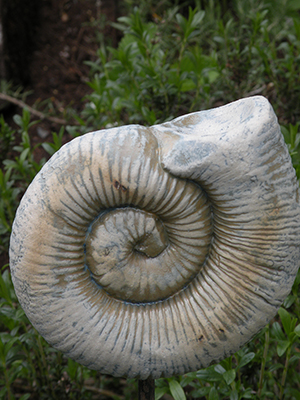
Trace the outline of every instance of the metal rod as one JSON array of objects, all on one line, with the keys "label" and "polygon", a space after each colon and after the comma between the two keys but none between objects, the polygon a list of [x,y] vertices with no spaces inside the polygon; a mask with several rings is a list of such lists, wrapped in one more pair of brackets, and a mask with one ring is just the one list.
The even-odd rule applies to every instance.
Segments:
[{"label": "metal rod", "polygon": [[138,383],[138,400],[154,400],[155,398],[155,380],[150,378],[149,378],[145,380],[139,380]]}]

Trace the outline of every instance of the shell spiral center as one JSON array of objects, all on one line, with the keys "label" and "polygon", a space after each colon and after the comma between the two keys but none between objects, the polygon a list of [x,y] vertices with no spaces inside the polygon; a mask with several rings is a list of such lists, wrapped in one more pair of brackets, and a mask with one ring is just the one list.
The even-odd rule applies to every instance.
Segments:
[{"label": "shell spiral center", "polygon": [[155,263],[153,259],[159,256],[168,246],[168,239],[166,231],[163,224],[158,217],[144,211],[132,208],[121,208],[106,213],[98,218],[91,226],[88,233],[85,246],[86,250],[86,265],[90,271],[95,282],[116,298],[139,301],[143,298],[148,296],[155,297],[156,290],[149,283],[149,276],[151,273],[151,269],[155,268]]},{"label": "shell spiral center", "polygon": [[[85,243],[85,266],[89,271],[94,282],[114,298],[135,303],[143,303],[163,300],[173,295],[189,283],[199,271],[207,254],[210,241],[210,232],[205,229],[202,222],[197,228],[200,232],[196,236],[202,236],[202,245],[195,247],[194,242],[195,231],[180,227],[183,231],[173,226],[172,222],[162,221],[160,217],[150,212],[130,207],[115,209],[102,214],[93,222],[88,230]],[[209,219],[209,215],[203,216]],[[207,221],[209,226],[211,221]],[[183,243],[186,239],[187,243]]]}]

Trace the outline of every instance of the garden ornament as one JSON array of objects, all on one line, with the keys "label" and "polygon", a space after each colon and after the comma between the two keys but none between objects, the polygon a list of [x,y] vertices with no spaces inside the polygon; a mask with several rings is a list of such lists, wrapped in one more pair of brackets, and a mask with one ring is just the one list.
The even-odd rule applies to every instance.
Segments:
[{"label": "garden ornament", "polygon": [[88,133],[67,143],[49,160],[31,183],[18,208],[11,235],[10,256],[12,277],[18,298],[32,324],[51,345],[85,366],[113,376],[137,377],[142,380],[182,374],[208,366],[236,352],[270,321],[289,292],[299,266],[300,254],[300,214],[298,182],[273,109],[265,98],[256,95],[215,109],[192,113],[162,124],[146,127],[131,125]]}]

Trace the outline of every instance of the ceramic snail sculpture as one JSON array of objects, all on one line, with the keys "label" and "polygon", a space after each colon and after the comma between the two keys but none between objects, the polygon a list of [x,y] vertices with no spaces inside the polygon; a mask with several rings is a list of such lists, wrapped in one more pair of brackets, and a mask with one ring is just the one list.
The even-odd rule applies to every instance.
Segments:
[{"label": "ceramic snail sculpture", "polygon": [[17,212],[11,237],[10,254],[13,282],[20,302],[31,322],[50,344],[86,366],[116,376],[138,377],[142,379],[181,374],[207,366],[235,352],[272,318],[289,292],[299,265],[300,253],[300,212],[298,183],[272,107],[264,97],[258,96],[241,100],[212,110],[193,113],[163,124],[150,127],[132,125],[89,133],[66,144],[45,165],[27,190]]}]

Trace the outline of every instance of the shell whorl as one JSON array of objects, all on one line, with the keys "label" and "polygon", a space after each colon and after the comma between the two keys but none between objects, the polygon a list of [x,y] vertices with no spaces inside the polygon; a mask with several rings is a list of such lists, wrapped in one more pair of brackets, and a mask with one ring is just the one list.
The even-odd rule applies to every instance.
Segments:
[{"label": "shell whorl", "polygon": [[[105,156],[114,148],[113,157],[108,156],[106,162],[111,173],[107,179],[100,177],[102,190],[103,202],[97,208],[98,214],[87,230],[85,249],[86,253],[85,264],[99,286],[114,298],[137,303],[146,303],[165,299],[173,295],[185,286],[197,275],[207,256],[212,234],[211,211],[210,205],[204,192],[194,183],[173,177],[162,169],[158,161],[158,147],[156,138],[145,130],[140,133],[130,127],[122,141],[119,136],[118,131],[110,132],[109,145],[102,150]],[[95,142],[95,133],[90,138],[91,142]],[[100,139],[101,143],[105,141],[105,134]],[[139,146],[138,154],[132,151]],[[142,143],[146,137],[148,142]],[[104,160],[99,165],[104,165]],[[104,211],[99,213],[99,209]]]},{"label": "shell whorl", "polygon": [[21,201],[13,227],[10,251],[12,277],[19,300],[32,323],[51,344],[84,365],[112,375],[144,378],[175,375],[201,368],[236,351],[271,319],[290,289],[299,264],[300,214],[298,184],[274,114],[268,102],[260,97],[253,97],[213,110],[191,114],[167,123],[147,128],[132,126],[94,132],[73,140],[54,155],[36,177]]}]

